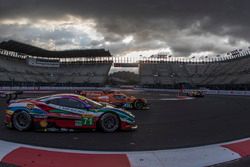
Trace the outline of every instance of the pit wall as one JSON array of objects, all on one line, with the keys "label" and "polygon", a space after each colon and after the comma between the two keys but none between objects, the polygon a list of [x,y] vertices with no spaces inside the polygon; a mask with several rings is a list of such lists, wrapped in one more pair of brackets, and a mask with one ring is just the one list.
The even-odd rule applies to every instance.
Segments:
[{"label": "pit wall", "polygon": [[[220,95],[237,96],[250,96],[250,91],[246,91],[230,90],[200,90],[206,93],[204,94],[211,95]],[[177,93],[181,91],[178,89],[144,89],[143,90],[147,91],[151,91],[168,92]],[[198,89],[196,89],[187,89],[182,91],[185,93],[191,92],[196,90]]]}]

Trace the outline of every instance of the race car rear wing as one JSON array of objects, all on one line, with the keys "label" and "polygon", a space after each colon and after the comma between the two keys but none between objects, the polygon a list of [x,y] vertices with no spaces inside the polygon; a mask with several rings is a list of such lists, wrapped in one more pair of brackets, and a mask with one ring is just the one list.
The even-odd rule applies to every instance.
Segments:
[{"label": "race car rear wing", "polygon": [[7,104],[8,103],[12,100],[13,100],[17,99],[18,95],[24,94],[23,93],[23,91],[9,91],[5,92],[1,92],[0,94],[0,97],[6,99]]}]

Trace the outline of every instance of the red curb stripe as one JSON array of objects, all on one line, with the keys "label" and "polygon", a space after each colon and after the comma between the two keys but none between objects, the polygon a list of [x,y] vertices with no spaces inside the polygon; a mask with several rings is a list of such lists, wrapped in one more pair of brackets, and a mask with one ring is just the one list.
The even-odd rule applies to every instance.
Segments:
[{"label": "red curb stripe", "polygon": [[239,142],[230,144],[223,145],[221,146],[229,149],[239,154],[243,157],[250,156],[250,140],[246,140],[246,141]]},{"label": "red curb stripe", "polygon": [[60,152],[35,149],[29,148],[21,147],[13,151],[4,157],[2,161],[4,163],[8,163],[20,166],[27,167],[43,167],[47,166],[52,167],[67,167],[71,166],[78,167],[85,167],[83,166],[90,167],[131,167],[128,158],[126,154],[90,154],[70,153]]}]

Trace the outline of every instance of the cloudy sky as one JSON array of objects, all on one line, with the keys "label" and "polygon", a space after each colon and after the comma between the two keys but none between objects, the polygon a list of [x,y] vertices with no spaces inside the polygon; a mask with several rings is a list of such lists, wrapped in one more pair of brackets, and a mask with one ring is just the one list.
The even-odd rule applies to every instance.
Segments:
[{"label": "cloudy sky", "polygon": [[103,48],[108,49],[114,56],[133,55],[149,55],[164,52],[177,56],[204,55],[212,55],[224,53],[232,50],[236,48],[244,48],[250,46],[250,33],[249,29],[250,21],[250,1],[244,0],[0,0],[0,41],[11,39],[30,44],[47,49],[53,50]]}]

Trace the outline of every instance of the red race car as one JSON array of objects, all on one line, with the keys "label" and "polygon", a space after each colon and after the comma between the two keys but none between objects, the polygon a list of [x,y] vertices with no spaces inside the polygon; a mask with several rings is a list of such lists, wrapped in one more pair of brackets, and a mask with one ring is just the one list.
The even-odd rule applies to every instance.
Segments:
[{"label": "red race car", "polygon": [[108,103],[114,106],[122,108],[131,109],[138,109],[136,110],[144,109],[148,109],[148,105],[146,100],[142,98],[137,98],[133,96],[129,96],[123,93],[114,91],[78,91],[79,94],[91,99],[97,101],[97,102]]}]

